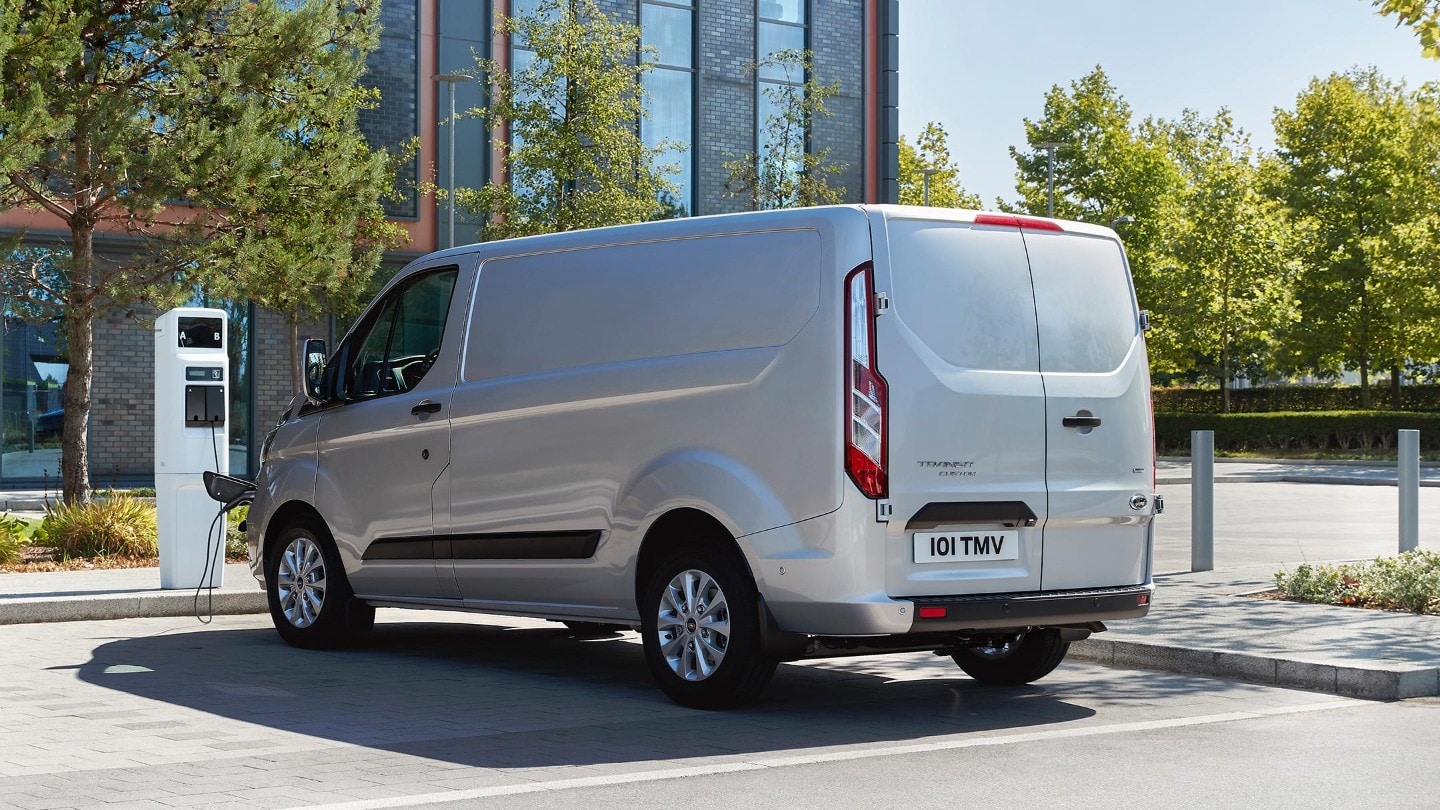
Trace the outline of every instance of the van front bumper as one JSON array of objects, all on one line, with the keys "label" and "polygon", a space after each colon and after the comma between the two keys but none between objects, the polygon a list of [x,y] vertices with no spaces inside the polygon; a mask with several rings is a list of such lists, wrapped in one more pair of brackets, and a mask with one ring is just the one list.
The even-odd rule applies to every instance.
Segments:
[{"label": "van front bumper", "polygon": [[1148,612],[1154,584],[1056,591],[947,596],[925,596],[896,599],[879,595],[848,602],[786,601],[766,600],[780,631],[815,636],[849,636],[923,634],[989,630],[1022,629],[1028,627],[1075,625],[1144,617]]}]

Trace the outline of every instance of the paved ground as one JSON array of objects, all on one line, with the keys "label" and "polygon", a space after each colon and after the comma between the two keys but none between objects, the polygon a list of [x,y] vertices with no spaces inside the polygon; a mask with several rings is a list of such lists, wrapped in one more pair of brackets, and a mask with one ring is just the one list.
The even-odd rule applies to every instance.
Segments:
[{"label": "paved ground", "polygon": [[[283,646],[264,617],[220,617],[207,627],[185,618],[0,626],[0,806],[19,808],[165,806],[207,807],[414,806],[458,798],[474,806],[717,805],[854,807],[914,803],[924,806],[982,803],[989,806],[1158,804],[1188,805],[1229,778],[1242,779],[1245,799],[1288,806],[1323,798],[1339,784],[1388,786],[1364,800],[1389,806],[1426,806],[1434,794],[1408,795],[1404,772],[1426,783],[1440,761],[1432,736],[1440,704],[1422,701],[1401,713],[1384,704],[1199,677],[1068,663],[1041,684],[1012,690],[983,687],[966,678],[946,658],[912,654],[785,665],[759,705],[731,713],[694,712],[671,705],[650,683],[634,633],[582,641],[547,623],[388,610],[375,634],[357,650],[311,653]],[[1377,733],[1410,732],[1405,758],[1383,756]],[[1343,738],[1327,744],[1306,730],[1312,722]],[[1153,768],[1161,768],[1177,780],[1157,785]],[[1277,782],[1275,770],[1292,767],[1295,773]],[[1193,748],[1194,764],[1176,755]]]}]

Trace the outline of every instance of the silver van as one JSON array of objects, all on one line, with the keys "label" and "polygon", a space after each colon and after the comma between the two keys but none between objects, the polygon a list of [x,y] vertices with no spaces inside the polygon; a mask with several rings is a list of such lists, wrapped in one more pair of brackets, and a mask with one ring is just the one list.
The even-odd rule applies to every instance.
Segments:
[{"label": "silver van", "polygon": [[278,633],[297,647],[331,647],[372,626],[376,607],[435,608],[546,618],[586,631],[634,627],[660,689],[687,707],[730,707],[757,696],[783,660],[874,652],[941,651],[977,680],[1007,685],[1034,681],[1056,668],[1072,642],[1104,629],[1103,621],[1145,616],[1151,599],[1155,464],[1144,326],[1120,242],[1113,230],[1081,223],[943,209],[879,206],[840,206],[686,219],[469,245],[413,261],[388,284],[333,353],[310,341],[308,387],[266,439],[248,529],[252,569],[265,586]]}]

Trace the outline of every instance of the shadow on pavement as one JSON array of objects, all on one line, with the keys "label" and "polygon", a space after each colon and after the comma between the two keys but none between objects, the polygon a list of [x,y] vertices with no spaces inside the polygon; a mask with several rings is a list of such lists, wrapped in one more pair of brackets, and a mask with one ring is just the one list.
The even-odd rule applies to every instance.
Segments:
[{"label": "shadow on pavement", "polygon": [[[405,622],[382,624],[350,650],[317,652],[289,648],[270,630],[209,630],[112,641],[96,649],[93,659],[79,668],[80,679],[97,685],[271,729],[476,767],[535,767],[661,760],[903,740],[968,732],[1020,731],[1087,718],[1096,713],[1043,685],[999,690],[969,680],[947,660],[924,655],[815,662],[805,666],[783,665],[759,703],[731,712],[699,712],[672,705],[652,683],[634,633],[583,640],[560,628],[510,628],[486,624]],[[1137,697],[1148,702],[1161,698],[1154,685],[1136,683]],[[1118,684],[1109,683],[1093,692],[1116,700]]]}]

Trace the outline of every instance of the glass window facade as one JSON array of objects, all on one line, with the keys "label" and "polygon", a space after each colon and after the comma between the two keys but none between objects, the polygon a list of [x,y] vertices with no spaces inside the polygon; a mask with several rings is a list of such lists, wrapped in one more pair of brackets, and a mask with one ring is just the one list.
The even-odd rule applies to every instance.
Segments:
[{"label": "glass window facade", "polygon": [[[757,154],[765,155],[778,146],[772,142],[768,131],[770,120],[783,114],[784,107],[783,100],[790,94],[803,94],[802,86],[806,78],[798,65],[763,64],[769,59],[780,52],[789,50],[802,51],[807,48],[808,20],[805,0],[757,0],[756,61],[761,64],[756,76],[756,142]],[[802,169],[797,159],[788,162],[788,171],[798,172]],[[808,146],[808,132],[805,137]]]},{"label": "glass window facade", "polygon": [[667,144],[657,157],[658,166],[679,171],[669,175],[677,190],[676,198],[670,201],[675,216],[685,216],[693,213],[695,64],[694,59],[694,7],[690,0],[643,0],[640,5],[642,44],[657,49],[650,56],[656,66],[645,76],[644,85],[649,97],[647,110],[650,117],[641,123],[641,134],[646,145],[655,148]]},{"label": "glass window facade", "polygon": [[57,323],[35,325],[22,319],[8,309],[0,315],[0,480],[57,482],[63,421],[64,389],[68,366]]}]

